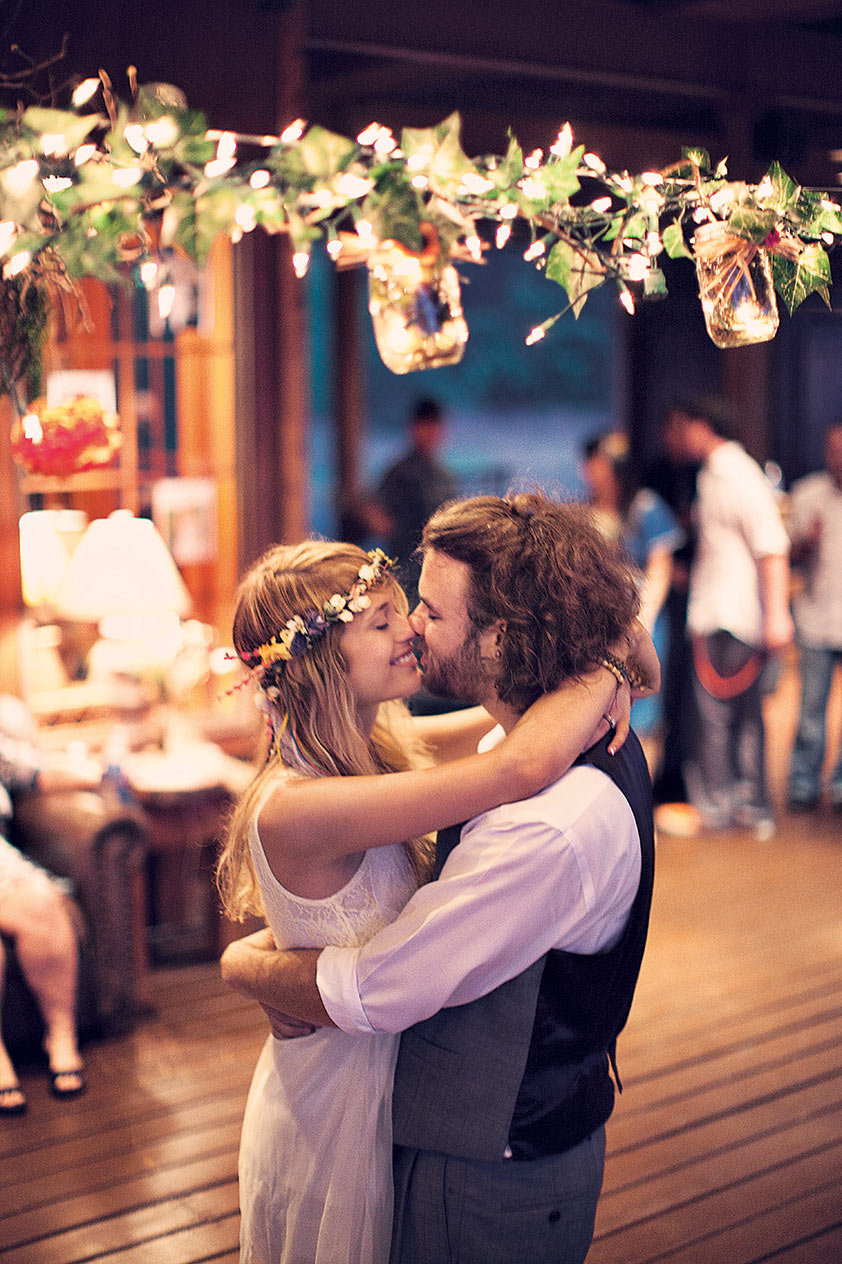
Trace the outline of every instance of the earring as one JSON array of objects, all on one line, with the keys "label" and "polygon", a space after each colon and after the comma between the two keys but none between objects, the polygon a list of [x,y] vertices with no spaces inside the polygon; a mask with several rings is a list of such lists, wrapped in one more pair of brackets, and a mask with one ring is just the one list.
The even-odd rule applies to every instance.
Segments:
[{"label": "earring", "polygon": [[502,658],[502,653],[501,649],[497,648],[494,653],[494,657],[498,660]]}]

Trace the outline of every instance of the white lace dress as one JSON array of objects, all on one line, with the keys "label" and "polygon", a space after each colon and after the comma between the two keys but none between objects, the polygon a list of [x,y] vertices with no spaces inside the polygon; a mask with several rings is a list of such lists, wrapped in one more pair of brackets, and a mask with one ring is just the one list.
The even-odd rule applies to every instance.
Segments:
[{"label": "white lace dress", "polygon": [[[387,1034],[359,1038],[328,1027],[306,1037],[283,1041],[269,1037],[258,1061],[246,1105],[239,1160],[241,1219],[241,1264],[387,1264],[393,1207],[391,1121],[392,1082],[398,1037]],[[269,923],[279,946],[359,945],[395,918],[416,887],[404,849],[398,845],[368,850],[352,879],[337,893],[325,899],[307,899],[288,893],[271,873],[254,820],[251,825],[250,844]]]}]

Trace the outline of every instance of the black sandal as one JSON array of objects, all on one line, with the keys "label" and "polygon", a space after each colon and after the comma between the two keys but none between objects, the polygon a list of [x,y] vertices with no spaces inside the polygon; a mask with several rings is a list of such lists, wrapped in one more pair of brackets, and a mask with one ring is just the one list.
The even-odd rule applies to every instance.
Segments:
[{"label": "black sandal", "polygon": [[[21,1115],[26,1112],[28,1104],[19,1082],[0,1088],[0,1116],[12,1116]],[[9,1100],[16,1094],[20,1100],[14,1101]]]},{"label": "black sandal", "polygon": [[[78,1097],[86,1091],[87,1086],[83,1067],[58,1070],[50,1068],[49,1072],[50,1082],[50,1090],[53,1096],[60,1099],[66,1099]],[[71,1077],[77,1082],[70,1086],[64,1086],[58,1082]]]}]

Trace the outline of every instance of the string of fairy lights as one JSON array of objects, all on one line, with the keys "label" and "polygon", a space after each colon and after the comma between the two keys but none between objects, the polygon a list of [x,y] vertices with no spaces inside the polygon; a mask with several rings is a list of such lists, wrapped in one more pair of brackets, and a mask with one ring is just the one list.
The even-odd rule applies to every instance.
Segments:
[{"label": "string of fairy lights", "polygon": [[830,251],[842,238],[842,211],[829,194],[801,188],[775,163],[758,185],[730,179],[724,162],[712,167],[706,152],[690,149],[663,171],[609,171],[599,155],[584,150],[566,123],[547,147],[525,154],[513,136],[504,154],[469,158],[462,149],[458,114],[431,128],[406,128],[398,135],[375,121],[352,139],[296,118],[277,135],[258,136],[211,128],[171,85],[138,85],[130,69],[131,101],[118,100],[105,73],[80,81],[66,110],[40,107],[0,112],[0,259],[3,287],[18,297],[18,329],[7,302],[0,313],[5,348],[0,354],[7,387],[18,378],[32,340],[32,289],[45,296],[55,287],[72,292],[74,279],[91,275],[107,282],[133,279],[155,294],[161,318],[169,316],[175,291],[166,260],[181,251],[200,265],[221,232],[236,242],[257,228],[289,234],[294,272],[304,278],[315,242],[322,240],[337,267],[368,266],[372,318],[382,358],[397,372],[455,362],[469,334],[461,306],[457,264],[481,263],[489,250],[518,244],[524,259],[564,291],[558,313],[523,333],[528,344],[539,342],[566,311],[578,315],[593,289],[610,282],[630,314],[641,301],[666,294],[662,256],[694,260],[708,331],[721,347],[773,337],[778,323],[776,293],[791,312],[813,291],[829,301]]}]

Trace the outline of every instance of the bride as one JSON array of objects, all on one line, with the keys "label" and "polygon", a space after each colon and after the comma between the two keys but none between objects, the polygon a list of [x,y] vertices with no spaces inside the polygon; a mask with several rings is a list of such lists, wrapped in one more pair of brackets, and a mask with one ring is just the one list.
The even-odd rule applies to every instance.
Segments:
[{"label": "bride", "polygon": [[[503,743],[485,754],[471,753],[494,722],[483,708],[414,720],[402,703],[420,684],[405,596],[389,573],[392,562],[378,549],[369,555],[352,545],[308,541],[295,546],[276,546],[254,565],[239,587],[233,639],[242,662],[250,669],[272,735],[266,763],[238,804],[220,860],[217,877],[226,911],[235,918],[264,915],[279,948],[361,944],[392,920],[431,871],[431,832],[536,792],[566,771],[578,754],[606,731],[605,712],[620,710],[616,746],[627,732],[628,692],[603,666],[534,703]],[[267,1040],[254,1074],[245,1112],[239,1160],[242,1264],[380,1264],[388,1258],[392,1210],[391,1086],[398,1037],[386,1033],[360,1039],[330,1027],[301,1040]]]}]

